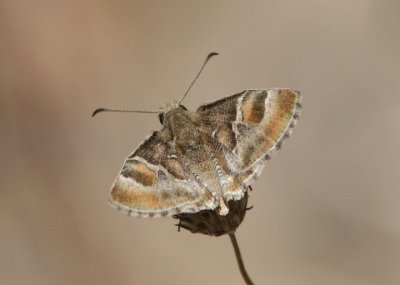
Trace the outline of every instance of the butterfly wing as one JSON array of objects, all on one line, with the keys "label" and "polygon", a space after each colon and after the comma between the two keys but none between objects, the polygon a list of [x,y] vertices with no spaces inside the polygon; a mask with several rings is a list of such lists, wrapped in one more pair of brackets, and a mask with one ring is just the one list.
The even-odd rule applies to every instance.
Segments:
[{"label": "butterfly wing", "polygon": [[170,216],[180,213],[189,213],[198,211],[208,208],[207,203],[212,197],[203,189],[193,182],[183,164],[179,161],[174,153],[174,149],[171,143],[168,131],[165,127],[164,129],[158,132],[154,132],[127,158],[119,175],[116,179],[112,187],[110,201],[111,205],[125,211],[130,215],[141,217]]},{"label": "butterfly wing", "polygon": [[283,140],[289,136],[299,115],[299,110],[301,107],[301,98],[299,92],[291,89],[271,89],[267,90],[247,90],[225,98],[200,106],[197,111],[202,125],[207,132],[211,133],[214,141],[223,151],[228,168],[232,173],[241,174],[245,185],[249,185],[260,173],[263,167],[265,160],[270,158],[271,154],[275,149],[279,149]]}]

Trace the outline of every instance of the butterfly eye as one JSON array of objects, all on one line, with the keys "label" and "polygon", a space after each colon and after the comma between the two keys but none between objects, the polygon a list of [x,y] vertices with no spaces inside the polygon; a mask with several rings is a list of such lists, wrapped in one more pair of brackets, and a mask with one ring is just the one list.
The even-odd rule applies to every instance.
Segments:
[{"label": "butterfly eye", "polygon": [[164,120],[164,113],[159,113],[159,115],[158,115],[160,123],[163,124]]},{"label": "butterfly eye", "polygon": [[181,105],[179,105],[179,107],[186,111],[187,111],[187,108],[185,106]]}]

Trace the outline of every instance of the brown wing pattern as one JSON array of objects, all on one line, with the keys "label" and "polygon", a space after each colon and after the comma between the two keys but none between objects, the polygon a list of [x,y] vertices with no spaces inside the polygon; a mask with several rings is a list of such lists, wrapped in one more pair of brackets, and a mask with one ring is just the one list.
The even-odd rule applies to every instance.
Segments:
[{"label": "brown wing pattern", "polygon": [[301,108],[300,95],[298,91],[287,89],[270,89],[268,90],[247,90],[226,98],[200,106],[197,111],[206,130],[211,133],[215,141],[224,151],[229,169],[234,173],[243,175],[244,184],[249,185],[253,179],[257,177],[262,169],[265,159],[269,159],[271,154],[275,149],[279,149],[283,140],[290,135],[292,129],[299,114],[299,109]]},{"label": "brown wing pattern", "polygon": [[169,216],[183,212],[190,213],[208,208],[203,200],[207,200],[207,193],[191,180],[184,166],[177,158],[168,137],[168,133],[166,128],[159,132],[153,132],[127,159],[124,164],[120,174],[116,179],[112,187],[110,201],[111,205],[125,211],[130,215],[144,217]]}]

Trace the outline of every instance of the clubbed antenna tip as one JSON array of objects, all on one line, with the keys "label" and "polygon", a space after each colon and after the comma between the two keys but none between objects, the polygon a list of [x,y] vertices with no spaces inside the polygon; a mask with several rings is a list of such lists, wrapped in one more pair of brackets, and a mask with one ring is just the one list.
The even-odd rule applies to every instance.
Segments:
[{"label": "clubbed antenna tip", "polygon": [[101,112],[117,112],[134,113],[159,113],[159,111],[149,111],[131,110],[124,110],[112,109],[102,108],[98,108],[92,113],[92,117],[93,117],[97,114]]},{"label": "clubbed antenna tip", "polygon": [[216,52],[212,52],[208,54],[202,66],[192,82],[191,83],[187,90],[183,96],[178,102],[179,105],[187,95],[194,84],[200,75],[202,71],[203,70],[207,63],[211,58],[212,57],[218,55],[218,53]]}]

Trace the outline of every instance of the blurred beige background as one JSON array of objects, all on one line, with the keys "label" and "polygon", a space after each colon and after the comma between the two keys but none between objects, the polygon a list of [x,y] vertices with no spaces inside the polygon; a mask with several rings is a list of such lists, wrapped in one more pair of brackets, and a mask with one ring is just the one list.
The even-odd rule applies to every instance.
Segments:
[{"label": "blurred beige background", "polygon": [[251,193],[250,202],[254,207],[238,230],[237,235],[249,273],[256,284],[400,284],[400,195],[399,191],[400,103],[400,1],[275,1],[30,1],[2,0],[0,4],[0,109],[1,156],[0,203],[0,284],[243,284],[228,237],[213,238],[177,231],[173,219],[144,220],[127,217],[106,205],[109,189],[125,158],[150,132],[160,128],[157,116],[142,114],[103,114],[91,119],[90,114],[97,107],[128,108],[154,110],[164,103],[181,97],[209,51],[218,51],[221,55],[212,60],[184,103],[190,109],[194,110],[199,104],[251,88],[288,87],[301,90],[305,99],[302,117],[293,135],[269,163]]}]

